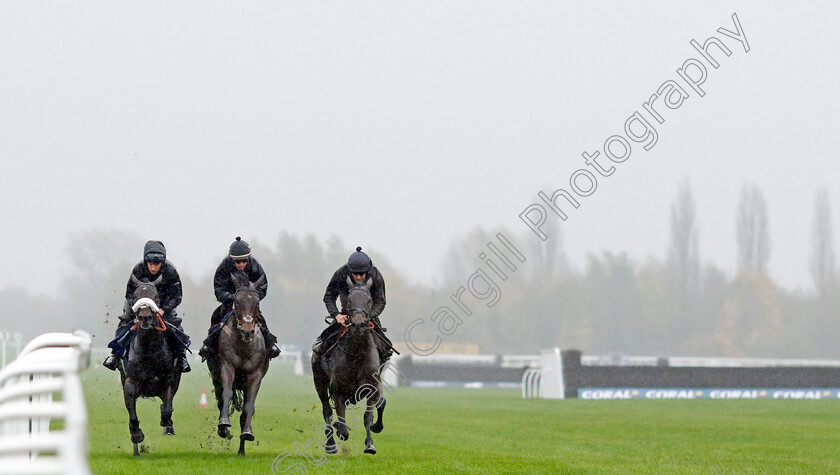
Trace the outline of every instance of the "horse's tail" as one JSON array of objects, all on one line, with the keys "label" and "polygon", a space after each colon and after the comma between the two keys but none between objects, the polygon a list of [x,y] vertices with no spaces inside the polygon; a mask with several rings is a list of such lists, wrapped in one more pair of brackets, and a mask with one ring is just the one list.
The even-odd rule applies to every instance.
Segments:
[{"label": "horse's tail", "polygon": [[232,408],[230,412],[237,411],[242,412],[244,408],[243,403],[244,398],[242,390],[234,390],[233,395],[231,399],[231,406]]}]

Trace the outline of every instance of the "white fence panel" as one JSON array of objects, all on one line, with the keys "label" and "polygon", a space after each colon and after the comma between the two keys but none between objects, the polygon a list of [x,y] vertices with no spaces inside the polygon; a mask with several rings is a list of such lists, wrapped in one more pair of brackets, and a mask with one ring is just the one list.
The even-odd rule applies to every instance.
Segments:
[{"label": "white fence panel", "polygon": [[[79,372],[90,364],[91,337],[87,333],[79,331],[72,334],[50,333],[39,336],[25,346],[16,359],[0,370],[0,473],[64,473],[83,474],[90,473],[87,461],[87,414]],[[50,423],[54,420],[63,421],[63,429],[50,430]]]}]

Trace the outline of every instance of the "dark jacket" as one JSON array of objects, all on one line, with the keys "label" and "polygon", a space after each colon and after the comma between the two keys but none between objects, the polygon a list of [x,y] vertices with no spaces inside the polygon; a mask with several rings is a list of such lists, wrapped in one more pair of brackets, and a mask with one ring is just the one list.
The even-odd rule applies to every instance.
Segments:
[{"label": "dark jacket", "polygon": [[[228,256],[219,265],[214,276],[214,290],[217,300],[229,309],[233,306],[236,290],[235,286],[231,278],[231,274],[237,271],[232,257]],[[265,277],[265,273],[262,267],[254,257],[249,257],[249,262],[246,266],[244,271],[248,275],[249,281],[253,283],[261,277]],[[257,289],[260,301],[267,295],[267,276],[264,281]]]},{"label": "dark jacket", "polygon": [[[160,308],[164,309],[166,314],[171,314],[182,301],[182,285],[180,277],[175,267],[170,261],[167,260],[162,263],[160,271],[156,274],[151,274],[144,260],[140,262],[133,268],[132,273],[135,277],[141,281],[145,281],[152,282],[162,275],[163,277],[161,283],[157,285],[160,303]],[[125,296],[128,303],[133,304],[134,300],[133,294],[137,287],[132,281],[131,277],[129,277]]]},{"label": "dark jacket", "polygon": [[[349,276],[352,279],[350,271],[346,264],[335,272],[326,289],[323,300],[329,313],[330,317],[334,317],[340,313],[346,314],[347,310],[347,296],[349,292],[349,287],[346,280]],[[367,274],[373,281],[370,291],[373,302],[371,313],[371,318],[375,318],[379,316],[384,309],[386,304],[385,283],[381,274],[374,265]],[[342,308],[341,312],[337,307],[335,300],[340,297]]]}]

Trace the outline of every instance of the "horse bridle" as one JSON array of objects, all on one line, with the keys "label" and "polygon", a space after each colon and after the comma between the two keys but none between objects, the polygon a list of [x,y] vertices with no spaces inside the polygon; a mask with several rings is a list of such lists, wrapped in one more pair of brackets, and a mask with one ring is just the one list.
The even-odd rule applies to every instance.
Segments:
[{"label": "horse bridle", "polygon": [[[361,313],[365,318],[364,322],[355,325],[366,325],[372,323],[369,310],[362,308],[349,308],[348,311],[348,317],[353,318],[351,317],[357,313]],[[366,289],[362,287],[354,287],[349,290],[348,295],[348,303],[350,299],[349,294],[354,291],[360,291],[365,293],[369,296],[371,296],[370,292]],[[353,323],[348,323],[346,326],[354,325]]]},{"label": "horse bridle", "polygon": [[148,297],[143,297],[136,300],[132,307],[132,311],[135,312],[134,328],[136,329],[140,327],[140,317],[137,313],[140,308],[148,308],[153,312],[150,318],[158,320],[152,328],[159,331],[166,331],[167,328],[165,323],[158,312],[159,308],[155,301]]},{"label": "horse bridle", "polygon": [[[235,300],[232,309],[237,330],[241,331],[242,327],[239,320],[236,316],[236,305]],[[243,315],[243,320],[247,323],[254,322],[255,318],[252,314]],[[241,292],[252,292],[259,296],[258,291],[254,289],[238,289],[236,292],[237,294]],[[259,325],[259,321],[255,322],[255,326]]]}]

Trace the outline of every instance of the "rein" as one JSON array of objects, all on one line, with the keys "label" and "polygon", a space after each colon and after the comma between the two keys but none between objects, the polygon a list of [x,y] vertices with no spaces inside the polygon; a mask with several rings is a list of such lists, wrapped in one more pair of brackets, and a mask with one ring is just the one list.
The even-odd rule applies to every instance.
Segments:
[{"label": "rein", "polygon": [[[340,341],[349,331],[352,324],[347,325],[343,325],[343,328],[340,333],[336,339],[335,343],[325,350],[324,354],[328,354],[337,346]],[[375,327],[375,325],[372,321],[368,321],[368,329],[372,331]],[[374,334],[375,336],[375,331]]]}]

